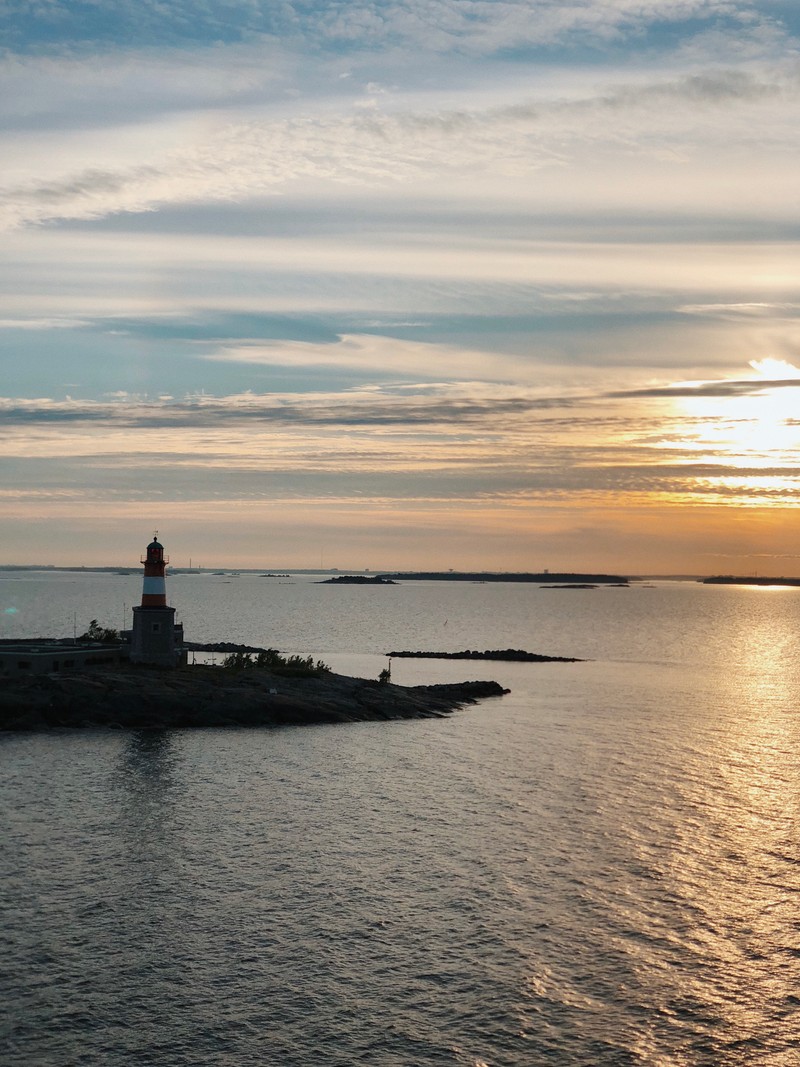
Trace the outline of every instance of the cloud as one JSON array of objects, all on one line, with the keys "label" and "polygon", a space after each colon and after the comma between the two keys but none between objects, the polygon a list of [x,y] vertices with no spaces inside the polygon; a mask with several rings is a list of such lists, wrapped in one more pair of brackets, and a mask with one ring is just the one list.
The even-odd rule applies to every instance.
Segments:
[{"label": "cloud", "polygon": [[729,303],[689,304],[681,306],[676,309],[681,314],[701,316],[732,320],[747,318],[757,319],[796,318],[800,312],[800,304],[787,302],[782,303],[766,302],[749,302],[745,303]]},{"label": "cloud", "polygon": [[550,149],[508,140],[497,126],[502,116],[488,115],[393,116],[381,114],[359,114],[325,118],[302,116],[288,120],[212,124],[203,139],[182,151],[160,154],[153,161],[132,166],[93,166],[42,182],[37,175],[2,190],[6,226],[52,219],[97,218],[112,212],[149,210],[162,204],[212,200],[232,200],[280,193],[297,181],[390,187],[467,167],[485,174],[492,168],[499,172],[517,173],[522,166],[527,172],[558,163],[558,155]]},{"label": "cloud", "polygon": [[340,335],[335,343],[323,344],[297,341],[253,342],[225,346],[203,356],[207,360],[272,366],[353,368],[369,374],[398,378],[429,376],[439,380],[489,378],[517,380],[530,376],[529,361],[489,351],[465,350],[462,346],[405,341],[389,337],[366,334]]},{"label": "cloud", "polygon": [[[718,107],[732,104],[768,101],[787,93],[793,95],[797,90],[797,77],[776,80],[774,75],[768,79],[756,76],[746,70],[722,69],[716,71],[685,75],[680,78],[647,84],[621,86],[599,97],[595,104],[610,109],[638,107],[650,108],[671,102],[690,103],[707,107]],[[587,103],[583,102],[576,105],[585,107]]]},{"label": "cloud", "polygon": [[469,382],[463,385],[409,386],[398,390],[373,388],[328,394],[236,394],[223,397],[192,395],[179,400],[145,398],[123,395],[104,401],[0,398],[0,426],[104,423],[124,429],[213,427],[233,423],[245,424],[257,422],[291,425],[323,426],[420,425],[459,424],[572,406],[574,398],[567,395],[545,395]]},{"label": "cloud", "polygon": [[800,378],[768,379],[762,377],[739,380],[726,380],[702,382],[691,382],[617,391],[608,393],[610,398],[620,399],[629,398],[643,398],[662,399],[696,397],[711,397],[728,398],[761,395],[768,391],[800,388]]},{"label": "cloud", "polygon": [[[63,145],[65,132],[80,131],[86,136],[93,128],[120,128],[135,138],[136,126],[160,120],[175,124],[188,114],[203,115],[207,110],[285,100],[287,92],[297,77],[296,62],[277,43],[256,48],[237,46],[192,50],[178,48],[150,50],[128,48],[107,53],[18,56],[7,53],[0,57],[0,128],[8,135],[30,131]],[[305,83],[307,93],[311,93],[314,79],[311,73]],[[323,74],[318,78],[325,86],[329,79]],[[29,152],[36,146],[28,143]]]},{"label": "cloud", "polygon": [[350,52],[360,49],[413,46],[431,52],[460,51],[470,55],[488,55],[504,49],[562,46],[609,46],[631,36],[640,38],[650,32],[655,44],[662,29],[674,26],[690,37],[705,29],[737,28],[751,31],[760,24],[777,25],[768,6],[734,0],[652,0],[645,6],[638,0],[573,0],[556,4],[546,0],[353,0],[346,4],[325,0],[313,5],[287,0],[278,5],[270,0],[171,0],[162,3],[152,0],[101,0],[96,4],[2,4],[0,18],[7,39],[20,49],[37,50],[55,46],[129,42],[160,45],[176,43],[228,42],[279,36],[295,40],[301,45]]},{"label": "cloud", "polygon": [[67,329],[80,329],[89,325],[89,321],[76,318],[55,318],[48,318],[0,319],[0,329],[34,331],[43,331]]},{"label": "cloud", "polygon": [[[339,189],[434,191],[445,181],[457,196],[487,196],[494,187],[517,199],[528,199],[533,178],[542,197],[566,188],[572,199],[609,194],[612,177],[636,183],[658,200],[673,186],[672,199],[685,201],[687,181],[702,194],[702,170],[712,149],[730,160],[731,198],[756,177],[762,196],[768,168],[742,159],[734,148],[744,140],[772,153],[771,182],[789,182],[790,160],[779,166],[791,137],[800,81],[785,60],[760,71],[724,69],[654,78],[651,74],[630,72],[627,85],[601,70],[590,87],[561,69],[550,82],[529,82],[506,63],[500,92],[488,75],[465,88],[455,86],[421,94],[417,82],[423,75],[413,67],[401,86],[363,110],[362,87],[342,83],[330,61],[323,72],[307,70],[307,60],[289,59],[272,45],[267,56],[240,48],[212,50],[206,59],[180,54],[129,54],[116,63],[104,56],[79,63],[72,57],[10,59],[0,65],[0,100],[23,102],[6,116],[12,128],[0,146],[15,165],[8,169],[0,219],[6,227],[57,219],[96,219],[118,212],[148,212],[167,205],[235,201],[286,194],[300,185],[330,194]],[[52,128],[33,141],[25,131],[51,119]]]},{"label": "cloud", "polygon": [[[0,399],[4,503],[29,515],[43,508],[91,508],[101,501],[112,511],[136,502],[162,511],[180,503],[243,508],[267,500],[271,507],[318,508],[316,523],[333,503],[365,516],[370,508],[424,507],[430,509],[438,529],[445,510],[458,505],[468,514],[495,507],[497,528],[523,521],[531,508],[564,507],[578,515],[593,507],[614,507],[621,515],[635,508],[721,504],[744,508],[792,508],[800,498],[800,469],[791,455],[744,447],[749,430],[760,431],[743,406],[729,412],[726,406],[776,384],[762,378],[614,391],[598,384],[561,391],[469,381],[375,384],[344,392],[197,394],[178,399],[122,394],[98,400]],[[681,400],[700,395],[717,397],[717,416],[706,403],[692,416]]]}]

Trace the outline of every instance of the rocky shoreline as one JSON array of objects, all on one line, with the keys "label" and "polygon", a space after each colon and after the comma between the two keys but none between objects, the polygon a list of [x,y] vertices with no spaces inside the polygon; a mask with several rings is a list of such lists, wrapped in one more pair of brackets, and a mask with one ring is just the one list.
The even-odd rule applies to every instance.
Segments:
[{"label": "rocky shoreline", "polygon": [[0,731],[32,731],[64,728],[163,729],[197,727],[272,726],[393,720],[443,717],[479,700],[509,692],[494,680],[408,687],[328,673],[307,677],[291,677],[256,669],[232,671],[198,665],[172,671],[129,665],[115,665],[84,672],[5,678],[0,694]]}]

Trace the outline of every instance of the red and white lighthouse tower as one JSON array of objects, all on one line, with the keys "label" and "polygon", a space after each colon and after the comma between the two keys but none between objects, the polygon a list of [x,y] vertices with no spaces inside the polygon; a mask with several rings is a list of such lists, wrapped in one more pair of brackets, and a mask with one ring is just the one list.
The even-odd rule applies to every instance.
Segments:
[{"label": "red and white lighthouse tower", "polygon": [[160,608],[167,607],[165,573],[169,558],[165,556],[163,546],[157,541],[157,530],[152,541],[147,547],[146,554],[140,561],[144,566],[143,590],[141,606],[149,608]]},{"label": "red and white lighthouse tower", "polygon": [[144,565],[143,588],[141,605],[133,607],[133,625],[131,637],[131,661],[175,668],[178,661],[175,639],[175,608],[167,606],[165,572],[169,560],[164,554],[163,546],[157,541],[157,531],[141,560]]}]

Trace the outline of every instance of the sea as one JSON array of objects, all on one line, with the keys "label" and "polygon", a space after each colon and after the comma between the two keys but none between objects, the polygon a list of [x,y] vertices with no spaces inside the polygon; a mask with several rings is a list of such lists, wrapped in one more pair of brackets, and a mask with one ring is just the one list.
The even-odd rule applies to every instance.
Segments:
[{"label": "sea", "polygon": [[[67,730],[0,735],[0,1062],[6,1067],[361,1067],[534,1067],[538,1065],[797,1066],[800,1060],[800,589],[702,585],[695,582],[641,581],[628,588],[554,589],[511,583],[405,581],[393,586],[329,585],[312,575],[176,574],[168,579],[170,600],[193,641],[231,640],[320,658],[342,673],[377,678],[390,651],[519,648],[583,661],[544,663],[395,659],[392,680],[404,684],[492,677],[511,690],[442,719],[298,727],[147,732]],[[69,636],[95,618],[106,627],[127,624],[142,587],[136,574],[5,571],[0,578],[0,636]]]}]

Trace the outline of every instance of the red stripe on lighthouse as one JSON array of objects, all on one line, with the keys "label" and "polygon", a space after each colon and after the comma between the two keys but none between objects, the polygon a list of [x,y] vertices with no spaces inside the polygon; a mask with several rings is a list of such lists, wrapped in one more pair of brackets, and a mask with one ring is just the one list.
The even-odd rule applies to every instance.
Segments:
[{"label": "red stripe on lighthouse", "polygon": [[153,542],[147,546],[146,556],[140,561],[144,564],[143,590],[141,607],[167,607],[165,573],[168,558],[164,556],[163,546],[154,538]]}]

